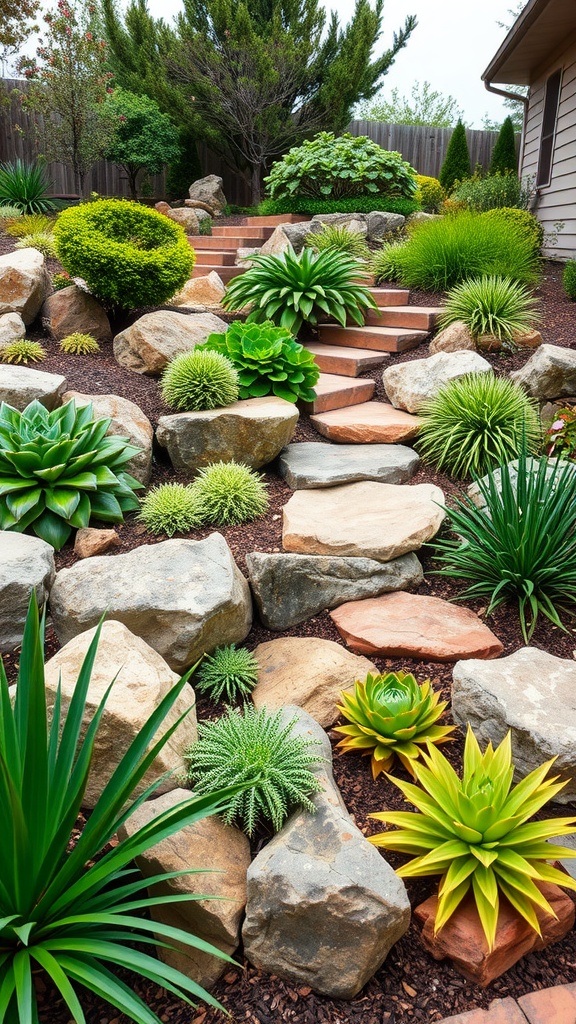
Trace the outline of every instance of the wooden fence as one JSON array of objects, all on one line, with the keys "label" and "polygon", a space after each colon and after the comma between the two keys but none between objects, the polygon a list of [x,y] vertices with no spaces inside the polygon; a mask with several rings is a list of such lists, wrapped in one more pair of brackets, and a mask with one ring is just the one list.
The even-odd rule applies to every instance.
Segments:
[{"label": "wooden fence", "polygon": [[[396,125],[364,120],[354,120],[347,129],[354,136],[366,135],[385,149],[399,152],[420,174],[434,177],[438,176],[444,160],[453,129],[406,125]],[[466,129],[466,133],[471,160],[472,170],[478,163],[487,170],[498,133],[491,131]]]}]

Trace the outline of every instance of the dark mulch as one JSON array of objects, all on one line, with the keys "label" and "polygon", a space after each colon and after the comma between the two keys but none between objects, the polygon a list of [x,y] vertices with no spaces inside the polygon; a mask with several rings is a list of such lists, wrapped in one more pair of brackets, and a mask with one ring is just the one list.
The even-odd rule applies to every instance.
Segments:
[{"label": "dark mulch", "polygon": [[[485,1005],[496,997],[517,996],[535,989],[576,981],[576,932],[572,931],[560,944],[526,957],[485,991],[461,978],[448,963],[436,963],[421,947],[415,923],[393,949],[382,968],[355,999],[345,1003],[317,996],[307,987],[297,986],[262,974],[244,961],[244,970],[229,969],[214,991],[235,1022],[247,1021],[259,1024],[287,1021],[297,1024],[402,1024],[439,1021],[446,1015]],[[29,334],[44,341],[49,351],[41,369],[65,373],[69,388],[88,393],[114,393],[138,403],[154,425],[167,409],[163,406],[157,381],[122,369],[114,360],[111,345],[105,345],[96,357],[68,357],[60,353],[57,344],[44,338],[38,324]],[[335,777],[357,825],[368,834],[379,829],[367,816],[371,811],[401,806],[401,794],[382,777],[373,783],[367,762],[349,755],[335,757]],[[261,521],[222,530],[240,566],[245,572],[245,555],[251,551],[281,551],[281,511],[292,492],[270,466],[265,474],[270,496],[270,511]],[[576,347],[574,307],[561,290],[561,266],[548,262],[538,292],[544,314],[542,333],[546,342]],[[156,986],[128,978],[164,1022],[171,1024],[218,1024],[226,1019],[220,1012],[199,1008],[194,1012]],[[313,636],[342,642],[328,614],[324,613],[282,634],[272,633],[256,622],[247,641],[249,648],[282,635]],[[452,664],[418,663],[409,660],[375,659],[380,669],[413,670],[420,680],[429,677],[449,701]],[[536,630],[531,644],[568,659],[576,647],[574,622],[566,635],[545,621]],[[524,645],[514,608],[503,608],[488,623],[510,653]],[[418,593],[453,598],[459,591],[458,583],[434,576],[430,552],[421,553],[426,575]],[[159,543],[131,518],[116,528],[121,539],[120,554],[144,543]],[[87,994],[86,1013],[89,1024],[123,1024],[127,1019]],[[69,1016],[50,990],[44,990],[42,1021],[51,1024],[66,1024]],[[498,372],[506,373],[521,366],[531,353],[521,352],[511,355],[487,355]],[[459,489],[449,478],[421,469],[412,482],[433,481],[443,488],[450,500]],[[174,472],[158,451],[154,463],[152,484],[187,477]],[[433,892],[434,880],[421,879],[407,885],[414,906]],[[294,439],[301,442],[322,440],[303,415]],[[455,741],[444,749],[456,766],[460,763],[464,738],[457,732]],[[413,291],[412,304],[438,305],[443,296]],[[76,558],[70,545],[57,555],[57,568],[72,565]],[[389,364],[425,356],[423,348],[390,358]],[[50,627],[47,638],[48,655],[58,650],[58,641]],[[5,659],[11,679],[16,672],[18,652]],[[215,709],[208,703],[199,701],[199,716],[211,716]],[[0,253],[11,250],[12,240],[0,235]],[[206,529],[186,535],[198,539],[212,531]],[[384,397],[379,373],[376,398]],[[388,856],[393,866],[400,862],[392,855]],[[50,261],[52,271],[60,268],[56,262]],[[482,613],[480,602],[470,606]],[[547,813],[570,813],[564,808]]]}]

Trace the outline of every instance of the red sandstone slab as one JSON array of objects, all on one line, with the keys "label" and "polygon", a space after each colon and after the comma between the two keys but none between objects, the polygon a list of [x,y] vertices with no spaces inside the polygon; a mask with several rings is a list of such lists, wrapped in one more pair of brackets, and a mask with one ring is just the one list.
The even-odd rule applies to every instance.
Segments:
[{"label": "red sandstone slab", "polygon": [[321,413],[369,402],[373,395],[376,385],[374,380],[368,379],[358,379],[331,373],[321,373],[314,387],[316,397],[313,402],[301,402],[300,407],[305,411],[311,413]]},{"label": "red sandstone slab", "polygon": [[576,1024],[576,983],[554,987],[530,993],[518,998],[518,1003],[529,1023],[530,1024]]},{"label": "red sandstone slab", "polygon": [[355,349],[318,343],[308,343],[303,346],[314,355],[317,366],[324,372],[354,377],[365,371],[382,365],[389,357],[387,353],[383,353],[360,349]]},{"label": "red sandstone slab", "polygon": [[372,656],[407,657],[444,662],[470,658],[496,658],[503,652],[503,645],[474,612],[438,598],[399,592],[355,602],[347,602],[330,613],[341,636],[353,651]]},{"label": "red sandstone slab", "polygon": [[417,436],[422,422],[418,417],[396,409],[390,403],[369,402],[361,405],[311,416],[311,423],[320,434],[335,442],[346,443],[403,443]]}]

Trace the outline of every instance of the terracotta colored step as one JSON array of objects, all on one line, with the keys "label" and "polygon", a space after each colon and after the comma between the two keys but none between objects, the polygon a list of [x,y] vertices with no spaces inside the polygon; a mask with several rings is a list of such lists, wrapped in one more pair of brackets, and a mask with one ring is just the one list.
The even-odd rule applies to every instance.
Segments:
[{"label": "terracotta colored step", "polygon": [[265,239],[269,238],[275,229],[271,226],[255,226],[245,227],[242,225],[235,225],[233,226],[212,226],[212,237],[227,237],[241,235],[246,238]]},{"label": "terracotta colored step", "polygon": [[220,251],[231,251],[235,252],[239,247],[250,247],[255,248],[260,247],[265,240],[261,238],[247,238],[242,235],[230,236],[214,236],[188,235],[188,240],[193,247],[197,250],[203,250],[214,249]]},{"label": "terracotta colored step", "polygon": [[417,417],[396,409],[391,404],[371,401],[361,405],[332,411],[312,416],[310,421],[318,433],[337,443],[382,443],[387,444],[408,442],[417,435],[422,421]]},{"label": "terracotta colored step", "polygon": [[219,276],[225,284],[233,278],[244,272],[244,268],[236,266],[219,266],[215,268],[214,264],[208,264],[196,263],[192,272],[192,277],[199,277],[206,276],[216,269]]},{"label": "terracotta colored step", "polygon": [[571,1024],[572,1021],[576,1021],[576,984],[572,983],[537,991],[518,997],[518,1003],[530,1024]]},{"label": "terracotta colored step", "polygon": [[318,381],[314,388],[317,398],[311,403],[299,403],[304,411],[315,414],[357,405],[369,402],[375,391],[375,381],[366,379],[367,380],[356,381],[348,377],[327,373],[321,373]]},{"label": "terracotta colored step", "polygon": [[368,290],[377,303],[379,307],[389,306],[404,305],[408,304],[409,300],[409,290],[397,288],[388,288],[372,287]]},{"label": "terracotta colored step", "polygon": [[266,227],[271,226],[275,227],[281,224],[291,224],[311,221],[311,216],[303,214],[280,214],[282,215],[260,216],[249,216],[242,219],[242,225],[247,225],[259,227],[260,226]]},{"label": "terracotta colored step", "polygon": [[321,342],[333,345],[374,350],[382,352],[403,352],[414,348],[427,338],[427,332],[423,331],[400,328],[366,326],[362,327],[352,326],[343,328],[339,325],[321,324],[318,329],[319,338]]},{"label": "terracotta colored step", "polygon": [[373,351],[335,346],[319,343],[311,343],[303,346],[315,356],[315,360],[321,371],[351,377],[357,377],[360,373],[381,365],[388,357],[388,353],[377,353]]},{"label": "terracotta colored step", "polygon": [[366,323],[374,326],[393,327],[402,327],[429,331],[433,329],[439,316],[442,311],[442,307],[421,307],[405,305],[400,305],[392,307],[381,307],[377,310],[369,310],[366,315]]},{"label": "terracotta colored step", "polygon": [[[528,1024],[527,1018],[512,997],[494,1000],[487,1009],[479,1008],[452,1016],[443,1020],[440,1024]],[[558,1024],[568,1024],[569,1018],[558,1021]],[[556,1024],[555,1020],[548,1019],[548,1024]]]},{"label": "terracotta colored step", "polygon": [[235,266],[236,253],[232,250],[223,251],[213,250],[205,250],[195,249],[196,257],[199,262],[204,265],[209,264],[215,266]]}]

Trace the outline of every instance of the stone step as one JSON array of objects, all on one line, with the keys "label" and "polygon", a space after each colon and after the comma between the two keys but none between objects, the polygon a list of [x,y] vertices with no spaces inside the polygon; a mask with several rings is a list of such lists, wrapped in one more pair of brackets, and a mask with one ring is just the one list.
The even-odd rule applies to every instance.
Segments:
[{"label": "stone step", "polygon": [[369,402],[375,391],[375,380],[357,380],[329,373],[321,373],[319,379],[314,388],[317,396],[313,402],[303,402],[299,403],[302,410],[312,414],[321,413]]},{"label": "stone step", "polygon": [[234,252],[241,247],[249,247],[256,248],[262,245],[266,239],[246,237],[242,234],[231,236],[219,236],[191,235],[187,236],[190,243],[196,250],[204,250],[213,249],[221,251],[229,250]]},{"label": "stone step", "polygon": [[270,237],[274,230],[274,226],[251,226],[236,225],[232,226],[212,226],[212,237],[234,237],[241,234],[244,238],[258,239],[266,239]]},{"label": "stone step", "polygon": [[302,214],[279,214],[281,215],[259,216],[247,216],[241,221],[242,226],[246,225],[260,227],[266,227],[271,226],[275,227],[281,224],[290,224],[308,222],[312,219],[310,215]]},{"label": "stone step", "polygon": [[411,329],[419,329],[430,332],[435,326],[437,320],[443,309],[442,307],[422,307],[406,305],[399,305],[391,307],[381,307],[377,310],[369,310],[366,315],[366,323],[371,326],[394,327],[401,327]]},{"label": "stone step", "polygon": [[370,401],[358,406],[330,411],[325,413],[312,415],[310,421],[318,433],[334,442],[363,444],[368,443],[404,443],[417,436],[421,423],[418,417],[396,409],[388,403]]},{"label": "stone step", "polygon": [[388,288],[372,287],[368,289],[372,296],[380,307],[402,305],[409,303],[409,290],[397,288]]},{"label": "stone step", "polygon": [[314,355],[317,364],[321,371],[351,377],[357,377],[360,373],[381,365],[389,357],[387,353],[377,352],[366,349],[359,349],[336,346],[320,343],[308,343],[303,346]]},{"label": "stone step", "polygon": [[[217,272],[219,276],[224,283],[228,282],[233,278],[244,272],[244,268],[236,266],[218,266]],[[215,269],[214,264],[208,264],[199,262],[195,264],[191,277],[199,277],[206,276]]]},{"label": "stone step", "polygon": [[398,353],[410,350],[416,347],[428,337],[426,331],[401,328],[366,326],[349,326],[344,328],[339,325],[327,324],[319,324],[318,333],[320,342],[332,345],[368,349],[383,352],[391,352]]},{"label": "stone step", "polygon": [[222,251],[210,249],[208,250],[195,249],[197,261],[201,262],[204,265],[209,264],[215,266],[235,266],[236,254],[234,250],[228,250]]}]

